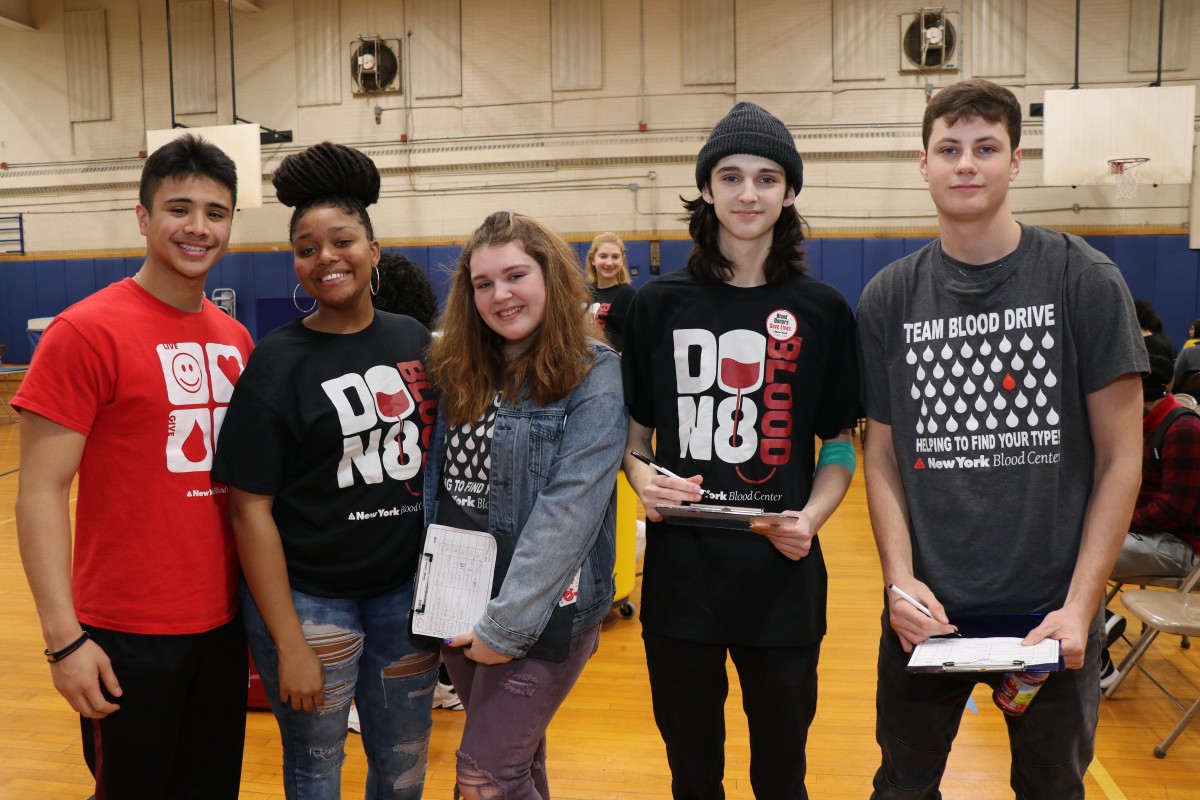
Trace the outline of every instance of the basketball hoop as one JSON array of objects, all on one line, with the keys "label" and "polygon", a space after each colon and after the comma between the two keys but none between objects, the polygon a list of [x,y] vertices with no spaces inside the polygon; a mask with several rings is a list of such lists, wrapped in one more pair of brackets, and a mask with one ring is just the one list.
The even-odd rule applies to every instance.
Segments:
[{"label": "basketball hoop", "polygon": [[1117,196],[1118,200],[1129,200],[1137,197],[1138,189],[1137,167],[1149,161],[1149,157],[1133,157],[1131,158],[1120,158],[1108,160],[1111,172],[1116,178]]}]

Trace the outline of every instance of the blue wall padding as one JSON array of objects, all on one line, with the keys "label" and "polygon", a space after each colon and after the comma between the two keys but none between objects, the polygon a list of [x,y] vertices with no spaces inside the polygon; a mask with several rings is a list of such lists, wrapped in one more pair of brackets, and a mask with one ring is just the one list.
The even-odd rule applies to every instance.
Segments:
[{"label": "blue wall padding", "polygon": [[855,309],[864,285],[864,242],[860,239],[827,239],[814,242],[821,244],[822,271],[820,276],[822,280],[835,286]]},{"label": "blue wall padding", "polygon": [[666,274],[686,267],[688,256],[692,248],[692,242],[688,240],[670,240],[660,242],[660,274]]},{"label": "blue wall padding", "polygon": [[1181,347],[1186,337],[1187,327],[1193,319],[1200,316],[1200,270],[1197,266],[1199,262],[1196,251],[1188,250],[1188,237],[1183,235],[1167,236],[1157,236],[1156,262],[1157,266],[1155,293],[1152,301],[1156,310],[1164,321],[1164,328],[1177,347]]},{"label": "blue wall padding", "polygon": [[[650,272],[650,242],[646,241],[625,241],[626,251],[626,265],[631,270],[631,279],[633,287],[639,287],[653,278]],[[586,249],[582,257],[586,258]],[[637,274],[632,274],[635,269]]]},{"label": "blue wall padding", "polygon": [[1156,281],[1155,275],[1157,266],[1155,262],[1156,242],[1157,237],[1153,236],[1139,237],[1114,237],[1112,257],[1124,276],[1134,298],[1140,298],[1153,301]]},{"label": "blue wall padding", "polygon": [[[144,259],[137,257],[0,261],[0,343],[7,344],[6,363],[27,363],[31,354],[25,326],[29,318],[51,316],[106,285],[135,273]],[[1189,250],[1187,235],[1087,236],[1088,243],[1115,260],[1135,297],[1151,300],[1164,322],[1165,332],[1180,346],[1190,321],[1200,316],[1200,251]],[[231,288],[236,292],[238,316],[256,338],[298,315],[292,304],[292,291],[296,284],[291,251],[284,250],[228,254],[210,273],[205,289]],[[929,238],[825,238],[806,241],[812,274],[838,288],[855,309],[863,287],[887,264],[928,244]],[[422,246],[387,249],[405,254],[428,274],[441,303],[445,302],[450,282],[450,273],[462,249],[458,246]],[[647,240],[626,240],[627,262],[639,273],[632,279],[636,288],[653,279],[650,269],[651,242]],[[660,275],[684,268],[692,242],[685,240],[669,240],[660,242]],[[582,263],[591,242],[571,243]]]}]

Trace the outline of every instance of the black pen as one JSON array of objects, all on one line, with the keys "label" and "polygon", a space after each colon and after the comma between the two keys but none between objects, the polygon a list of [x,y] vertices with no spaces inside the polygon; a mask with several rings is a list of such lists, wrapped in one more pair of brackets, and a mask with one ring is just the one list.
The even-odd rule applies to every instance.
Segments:
[{"label": "black pen", "polygon": [[[630,453],[634,458],[644,463],[662,475],[683,480],[687,480],[657,463],[647,456],[635,450],[631,450]],[[702,499],[716,499],[713,493],[701,487],[698,486]]]}]

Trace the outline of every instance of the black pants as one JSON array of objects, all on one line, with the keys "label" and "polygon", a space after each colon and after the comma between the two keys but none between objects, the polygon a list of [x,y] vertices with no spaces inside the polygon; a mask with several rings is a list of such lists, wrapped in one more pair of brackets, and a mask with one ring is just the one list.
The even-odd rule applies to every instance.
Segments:
[{"label": "black pants", "polygon": [[237,800],[244,744],[248,672],[247,647],[240,613],[232,622],[206,633],[185,635],[151,635],[131,634],[84,626],[109,657],[123,693],[119,698],[107,697],[121,708],[103,719],[80,718],[85,759],[96,780],[96,800]]},{"label": "black pants", "polygon": [[806,771],[805,745],[817,702],[817,665],[821,643],[800,647],[755,647],[697,643],[659,635],[643,630],[655,720],[663,738],[672,775],[672,794],[678,800],[719,800],[725,796],[723,786],[725,728],[724,707],[728,692],[726,653],[732,657],[740,682],[750,738],[750,778],[755,797],[764,800],[803,800],[808,797],[804,783]]},{"label": "black pants", "polygon": [[[940,675],[908,673],[904,668],[909,659],[887,621],[885,611],[878,663],[876,737],[882,752],[882,763],[874,779],[873,800],[941,800],[940,782],[968,698],[977,683],[986,683],[994,689],[1003,677],[998,673],[950,674]],[[1089,632],[1084,668],[1051,673],[1022,716],[1006,718],[1011,754],[1010,782],[1017,800],[1084,800],[1083,777],[1093,756],[1100,695],[1098,666],[1100,645],[1098,629]],[[1003,714],[990,702],[979,713]]]}]

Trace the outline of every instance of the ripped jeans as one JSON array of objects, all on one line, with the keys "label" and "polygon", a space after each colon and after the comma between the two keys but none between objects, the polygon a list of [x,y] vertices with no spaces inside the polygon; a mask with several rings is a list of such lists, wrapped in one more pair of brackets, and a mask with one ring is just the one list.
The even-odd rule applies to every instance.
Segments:
[{"label": "ripped jeans", "polygon": [[466,659],[461,648],[443,647],[442,652],[447,668],[467,712],[461,745],[457,753],[456,797],[487,800],[550,800],[546,774],[546,729],[598,646],[601,625],[571,636],[568,658],[561,663],[534,658],[519,658],[500,665],[483,665]]},{"label": "ripped jeans", "polygon": [[324,668],[324,707],[313,712],[297,711],[279,701],[277,652],[274,643],[244,582],[242,595],[248,642],[281,732],[285,796],[290,800],[327,800],[341,797],[341,772],[351,699],[355,699],[361,720],[363,744],[368,760],[366,799],[418,800],[422,794],[431,726],[431,696],[438,672],[437,644],[409,634],[408,614],[412,603],[412,583],[386,594],[366,599],[323,598],[292,591],[292,597],[306,637],[320,657]]}]

